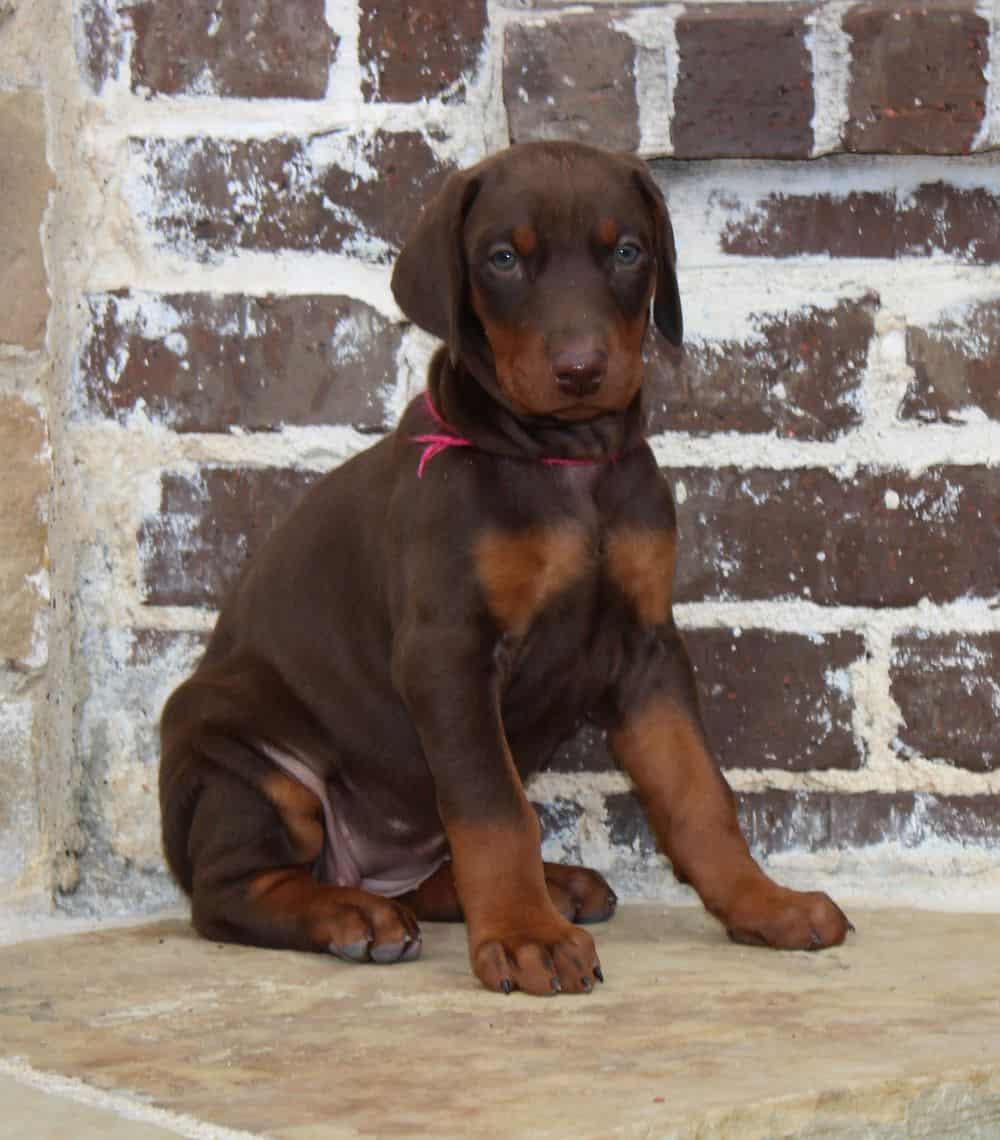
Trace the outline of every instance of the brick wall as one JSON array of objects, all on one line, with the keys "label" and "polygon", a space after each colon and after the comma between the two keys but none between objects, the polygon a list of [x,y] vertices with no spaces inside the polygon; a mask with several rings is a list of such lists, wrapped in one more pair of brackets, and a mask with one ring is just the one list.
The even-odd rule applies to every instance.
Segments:
[{"label": "brick wall", "polygon": [[[48,327],[53,366],[45,392],[53,429],[59,568],[54,578],[60,704],[48,716],[74,800],[48,828],[67,907],[166,897],[157,833],[155,719],[164,697],[195,660],[227,582],[307,484],[390,428],[421,378],[433,342],[401,321],[387,288],[392,259],[423,200],[449,172],[512,140],[572,136],[647,156],[674,214],[689,343],[680,362],[650,344],[649,385],[654,449],[675,487],[683,539],[677,586],[710,727],[756,848],[789,875],[887,886],[964,871],[1000,881],[1000,365],[1000,77],[1000,12],[958,0],[914,6],[881,3],[565,5],[544,0],[418,0],[404,5],[347,0],[50,0],[43,76],[62,211],[45,229],[55,309]],[[595,734],[584,731],[532,787],[554,856],[572,854],[609,869],[624,890],[659,891],[666,882],[626,783]],[[24,323],[14,373],[0,373],[0,435],[12,417],[29,488],[44,454],[45,414],[23,396],[45,369],[44,308]],[[37,526],[11,576],[37,584]],[[26,303],[43,270],[29,255],[20,282],[1,285]],[[29,203],[17,231],[30,240]]]}]

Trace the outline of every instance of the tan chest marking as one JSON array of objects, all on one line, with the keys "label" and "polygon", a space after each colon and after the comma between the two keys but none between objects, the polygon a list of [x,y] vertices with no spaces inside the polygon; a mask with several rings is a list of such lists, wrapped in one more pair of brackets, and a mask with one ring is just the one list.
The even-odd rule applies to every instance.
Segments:
[{"label": "tan chest marking", "polygon": [[535,527],[516,532],[490,532],[480,537],[475,547],[475,559],[479,578],[484,590],[490,611],[506,631],[518,635],[525,633],[536,616],[554,599],[585,574],[592,561],[592,554],[585,531],[572,523],[553,527]]},{"label": "tan chest marking", "polygon": [[666,621],[670,613],[676,548],[676,536],[672,531],[630,526],[622,526],[612,531],[607,540],[607,571],[612,580],[632,603],[642,624],[648,626],[656,626]]}]

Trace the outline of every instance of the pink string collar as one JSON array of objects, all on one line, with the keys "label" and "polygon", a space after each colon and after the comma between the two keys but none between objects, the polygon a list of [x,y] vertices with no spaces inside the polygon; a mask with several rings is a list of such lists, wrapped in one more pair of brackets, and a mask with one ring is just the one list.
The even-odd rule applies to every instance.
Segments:
[{"label": "pink string collar", "polygon": [[[425,445],[417,469],[417,478],[422,478],[426,465],[443,451],[455,447],[475,447],[474,443],[467,438],[463,437],[442,417],[433,404],[429,391],[425,390],[423,394],[424,406],[441,431],[412,436],[412,442]],[[581,458],[541,457],[538,461],[547,466],[589,466],[606,462],[613,462],[619,457],[617,452],[605,458]]]}]

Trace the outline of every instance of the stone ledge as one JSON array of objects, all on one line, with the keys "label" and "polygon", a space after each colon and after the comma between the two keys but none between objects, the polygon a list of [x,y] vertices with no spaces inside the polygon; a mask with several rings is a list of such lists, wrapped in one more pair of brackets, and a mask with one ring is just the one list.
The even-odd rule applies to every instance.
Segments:
[{"label": "stone ledge", "polygon": [[[14,946],[1,950],[0,1036],[5,1052],[53,1079],[52,1096],[66,1096],[63,1077],[211,1125],[283,1137],[419,1134],[440,1137],[661,1137],[666,1138],[877,1137],[881,1140],[958,1132],[968,1138],[996,1136],[1000,1127],[1000,1007],[991,997],[1000,988],[1000,916],[852,910],[859,932],[842,948],[816,955],[784,954],[732,946],[700,909],[627,905],[612,924],[595,930],[609,982],[591,997],[544,1000],[489,995],[469,975],[462,927],[427,926],[423,961],[399,968],[351,967],[320,957],[246,949],[201,941],[178,919]],[[31,1097],[32,1128],[46,1109]]]}]

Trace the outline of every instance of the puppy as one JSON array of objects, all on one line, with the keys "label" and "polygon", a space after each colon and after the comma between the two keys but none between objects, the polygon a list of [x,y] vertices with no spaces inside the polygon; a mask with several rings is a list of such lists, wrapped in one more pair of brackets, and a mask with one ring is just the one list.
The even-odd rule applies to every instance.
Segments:
[{"label": "puppy", "polygon": [[409,406],[395,432],[318,482],[243,573],[224,607],[202,663],[170,698],[163,715],[160,786],[165,852],[174,875],[191,897],[193,923],[207,937],[382,963],[412,960],[420,954],[419,919],[466,921],[472,970],[494,992],[587,993],[603,976],[593,940],[582,925],[611,917],[616,897],[598,873],[541,862],[539,826],[523,785],[584,717],[605,727],[678,879],[691,885],[735,941],[812,950],[843,942],[850,923],[827,895],[784,890],[757,867],[740,832],[732,794],[707,746],[688,657],[671,613],[676,533],[674,503],[643,436],[642,345],[647,334],[681,345],[682,319],[672,228],[661,194],[642,162],[571,142],[519,145],[451,177],[425,209],[396,265],[391,286],[403,313],[445,342],[431,362],[426,392]]}]

